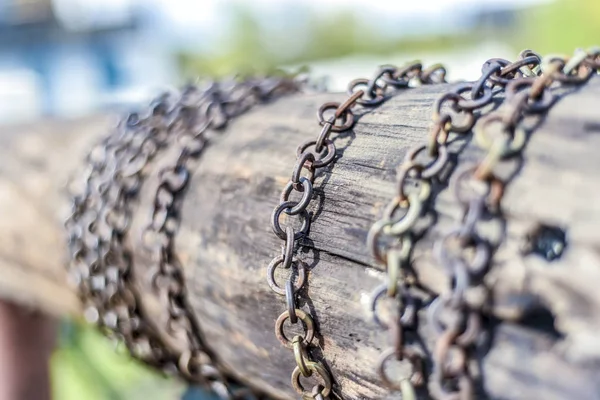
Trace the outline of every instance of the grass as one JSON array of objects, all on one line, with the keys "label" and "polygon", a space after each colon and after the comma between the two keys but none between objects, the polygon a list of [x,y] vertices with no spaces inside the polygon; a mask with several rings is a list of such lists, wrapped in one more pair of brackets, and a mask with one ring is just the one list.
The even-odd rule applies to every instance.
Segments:
[{"label": "grass", "polygon": [[53,398],[60,400],[128,400],[179,399],[184,391],[184,387],[182,383],[174,379],[170,379],[145,367],[124,354],[119,354],[112,343],[91,327],[66,321],[62,324],[59,338],[60,344],[51,361],[51,374]]}]

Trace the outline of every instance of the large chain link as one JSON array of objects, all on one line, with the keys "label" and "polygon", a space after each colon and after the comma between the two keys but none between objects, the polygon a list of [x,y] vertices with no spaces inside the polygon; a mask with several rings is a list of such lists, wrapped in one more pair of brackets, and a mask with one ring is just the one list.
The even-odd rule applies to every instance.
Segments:
[{"label": "large chain link", "polygon": [[[483,65],[481,77],[477,81],[459,84],[438,98],[434,104],[433,122],[428,143],[416,146],[408,150],[402,165],[398,168],[397,185],[397,194],[384,211],[383,217],[372,226],[367,237],[367,245],[375,259],[384,266],[387,273],[387,281],[373,291],[371,307],[374,321],[380,326],[390,332],[392,346],[383,352],[378,363],[378,374],[389,391],[401,391],[403,398],[415,399],[415,388],[425,383],[423,367],[425,363],[423,351],[417,347],[417,318],[418,304],[423,300],[415,288],[416,278],[410,261],[416,235],[414,231],[420,220],[427,215],[427,205],[432,202],[432,186],[443,181],[448,172],[451,157],[447,144],[451,134],[465,135],[473,128],[478,112],[490,105],[501,91],[492,92],[495,85],[504,88],[508,82],[520,76],[536,74],[540,60],[532,51],[521,52],[519,60],[513,63],[502,59],[490,59]],[[411,374],[401,379],[393,379],[386,371],[392,361],[409,363],[412,368]],[[387,322],[382,318],[379,303],[386,299],[396,300]]]},{"label": "large chain link", "polygon": [[[257,394],[228,377],[215,362],[215,356],[203,342],[197,323],[187,302],[183,272],[174,251],[174,238],[178,228],[181,197],[189,181],[191,160],[198,158],[207,142],[207,132],[222,130],[230,119],[244,112],[254,105],[267,101],[279,95],[298,91],[298,81],[286,78],[260,78],[209,83],[203,90],[193,85],[186,87],[177,100],[165,94],[154,102],[148,115],[131,114],[114,132],[93,149],[87,158],[84,190],[73,198],[73,211],[66,223],[71,256],[70,275],[77,285],[84,304],[86,320],[99,325],[125,344],[133,356],[153,366],[170,372],[177,371],[186,379],[209,387],[223,399],[256,399]],[[149,165],[158,154],[177,146],[179,155],[174,164],[161,169],[150,221],[143,233],[142,242],[152,261],[143,271],[151,276],[152,294],[166,312],[167,317],[158,328],[145,314],[140,293],[136,293],[133,272],[133,252],[126,244],[131,218]]]},{"label": "large chain link", "polygon": [[[434,331],[438,336],[433,354],[435,391],[434,396],[440,399],[472,399],[474,392],[473,380],[468,367],[472,349],[479,338],[483,328],[481,313],[468,308],[464,300],[464,294],[476,279],[482,279],[490,262],[491,252],[489,243],[481,240],[474,241],[470,249],[472,256],[463,259],[450,256],[451,250],[448,246],[457,242],[463,243],[465,233],[460,229],[455,229],[443,236],[434,247],[434,253],[440,259],[450,282],[450,289],[448,293],[436,298],[428,307],[428,321]],[[474,83],[470,92],[470,102],[480,110],[492,103],[499,94],[504,94],[513,83],[538,76],[541,72],[539,55],[529,50],[524,50],[514,63],[499,59],[491,59],[484,63],[480,79]],[[433,137],[437,129],[434,124],[430,141],[430,149],[444,148],[450,133],[470,132],[477,121],[484,115],[483,111],[469,118],[469,124],[462,129],[442,129],[442,135],[438,138]],[[498,186],[493,186],[492,196],[499,197]],[[466,218],[472,223],[479,215],[470,215]],[[449,364],[450,354],[453,362]]]},{"label": "large chain link", "polygon": [[[473,378],[470,366],[472,354],[481,338],[483,312],[490,299],[490,289],[483,286],[483,280],[492,263],[491,259],[504,234],[499,238],[485,237],[481,229],[482,223],[503,222],[500,206],[505,187],[513,177],[514,173],[502,178],[498,167],[505,161],[521,156],[530,133],[522,122],[526,117],[546,113],[557,101],[556,91],[564,86],[585,84],[590,77],[598,72],[600,49],[593,49],[589,51],[578,50],[572,58],[553,56],[542,58],[538,64],[541,73],[533,77],[526,76],[507,83],[505,89],[505,97],[501,108],[480,118],[475,128],[475,143],[487,153],[478,164],[467,165],[457,174],[451,185],[454,193],[464,212],[459,226],[439,239],[434,246],[435,254],[451,279],[449,290],[438,297],[429,305],[428,314],[429,322],[438,335],[434,352],[435,378],[439,392],[439,398],[446,400],[469,400],[474,398]],[[450,354],[461,362],[449,363]],[[466,299],[467,292],[480,294]]]},{"label": "large chain link", "polygon": [[[367,242],[375,259],[385,266],[388,275],[387,282],[375,290],[371,308],[376,322],[391,332],[393,346],[381,354],[378,371],[384,384],[391,390],[402,392],[403,398],[416,399],[415,388],[424,382],[423,355],[416,348],[404,346],[404,341],[408,334],[416,334],[418,292],[415,288],[416,277],[412,269],[410,257],[414,244],[414,230],[420,218],[427,214],[426,204],[432,202],[432,185],[447,179],[449,159],[447,144],[451,134],[462,135],[471,131],[479,118],[479,122],[475,129],[475,139],[479,145],[490,152],[478,166],[464,169],[453,182],[453,188],[460,202],[465,208],[463,224],[442,237],[434,247],[434,252],[449,276],[450,290],[432,302],[428,310],[428,321],[438,336],[433,356],[436,397],[445,400],[456,399],[465,400],[473,398],[474,388],[468,366],[472,350],[480,336],[482,328],[482,310],[487,293],[477,297],[479,304],[467,303],[464,294],[473,288],[484,289],[481,282],[489,266],[494,246],[491,240],[485,240],[475,232],[476,225],[483,217],[485,212],[497,211],[505,184],[491,172],[499,161],[518,154],[525,145],[526,131],[516,125],[525,114],[545,112],[553,103],[553,96],[544,91],[553,80],[568,83],[584,83],[598,66],[598,52],[595,50],[584,56],[581,52],[569,60],[556,58],[543,62],[536,53],[526,50],[521,53],[519,59],[513,63],[500,59],[492,59],[483,64],[481,77],[476,82],[461,84],[439,97],[434,106],[433,124],[428,144],[418,146],[408,151],[405,160],[398,173],[398,194],[384,211],[384,217],[373,225],[369,233]],[[412,375],[400,380],[393,380],[386,374],[386,364],[394,358],[399,361],[406,360],[413,366]],[[377,307],[378,302],[385,297],[397,300],[396,312],[390,321],[383,323]],[[503,114],[493,113],[480,118],[481,110],[493,103],[496,96],[506,92],[507,111]],[[487,128],[493,123],[504,123],[502,137],[493,140]],[[471,195],[464,191],[464,182],[478,180],[477,187],[471,186]],[[430,158],[427,162],[417,161],[418,155],[426,150]],[[549,71],[555,78],[547,77]],[[541,76],[542,69],[547,73]]]},{"label": "large chain link", "polygon": [[[309,352],[309,347],[315,335],[315,328],[312,316],[297,307],[296,298],[307,279],[306,263],[296,257],[298,241],[306,237],[310,227],[310,218],[307,210],[313,195],[313,186],[317,171],[335,161],[336,149],[334,142],[330,137],[332,132],[340,133],[352,129],[356,121],[353,109],[357,104],[367,107],[376,107],[389,98],[391,89],[403,89],[409,87],[411,83],[427,84],[445,81],[445,69],[437,64],[423,71],[421,63],[414,63],[404,67],[384,66],[380,68],[372,79],[357,79],[349,83],[348,91],[349,97],[344,103],[330,102],[323,104],[317,112],[319,124],[323,127],[315,140],[309,140],[300,145],[297,150],[297,161],[290,180],[282,191],[279,205],[274,209],[271,220],[273,232],[283,241],[282,254],[273,259],[267,269],[268,283],[274,292],[286,297],[287,309],[278,318],[275,325],[276,335],[283,345],[294,352],[296,363],[291,379],[293,388],[306,399],[326,399],[332,391],[333,381],[329,371],[325,368],[322,362],[313,360]],[[294,336],[291,341],[284,333],[284,323],[288,320],[293,324],[302,322],[305,334]],[[293,272],[282,289],[275,281],[275,270],[279,267],[286,269],[292,268]],[[296,232],[289,223],[284,229],[281,225],[280,218],[282,214],[292,217],[297,216],[301,222],[301,228]],[[320,376],[321,382],[308,391],[300,382],[300,376],[309,377],[316,373]],[[290,200],[291,191],[298,191],[302,197],[298,202]],[[301,175],[306,169],[306,176]]]}]

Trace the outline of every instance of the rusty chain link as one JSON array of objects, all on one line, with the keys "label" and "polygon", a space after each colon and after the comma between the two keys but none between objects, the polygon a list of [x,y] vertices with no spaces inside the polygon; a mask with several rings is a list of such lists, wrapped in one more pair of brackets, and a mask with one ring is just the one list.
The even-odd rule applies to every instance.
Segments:
[{"label": "rusty chain link", "polygon": [[[306,237],[310,226],[310,218],[307,208],[312,200],[313,186],[317,170],[325,167],[335,160],[336,148],[333,141],[330,137],[332,132],[340,133],[352,129],[356,122],[356,116],[352,110],[357,104],[366,107],[376,107],[390,97],[389,89],[404,89],[413,84],[437,83],[445,80],[445,69],[439,64],[423,70],[421,63],[416,62],[402,68],[387,65],[380,68],[372,79],[356,79],[349,83],[348,90],[349,97],[343,103],[329,102],[322,105],[319,109],[317,115],[321,130],[316,139],[304,142],[297,148],[297,161],[290,180],[282,191],[279,204],[272,213],[271,223],[273,231],[284,243],[281,254],[273,259],[267,269],[267,280],[270,287],[278,294],[286,296],[287,309],[277,318],[275,330],[278,338],[284,346],[293,350],[297,365],[292,374],[292,387],[306,399],[327,399],[332,390],[333,382],[329,372],[320,361],[312,361],[309,352],[309,347],[314,336],[314,325],[312,316],[297,308],[296,301],[297,294],[306,281],[306,265],[296,257],[297,242]],[[289,319],[292,324],[301,321],[305,329],[305,334],[296,336],[290,341],[285,335],[282,324]],[[293,268],[294,272],[287,280],[284,290],[274,282],[275,269],[280,266],[284,268]],[[290,224],[283,230],[280,220],[282,214],[292,217],[297,216],[301,222],[301,228],[295,232]],[[320,376],[322,382],[308,391],[300,382],[300,376],[309,377],[315,373]],[[299,201],[289,201],[291,191],[298,191],[302,196]],[[294,285],[293,279],[295,275],[298,277]],[[304,169],[307,176],[302,176]],[[332,114],[326,118],[326,113]]]},{"label": "rusty chain link", "polygon": [[[387,273],[387,282],[376,289],[372,297],[371,310],[375,322],[390,333],[393,346],[382,353],[377,370],[382,382],[390,391],[401,391],[403,398],[415,398],[415,388],[424,384],[423,355],[416,349],[405,344],[408,334],[416,335],[417,325],[417,305],[420,301],[413,287],[416,279],[411,269],[410,259],[414,243],[412,231],[420,218],[425,215],[432,195],[432,186],[447,168],[450,160],[447,142],[451,133],[464,134],[470,131],[476,121],[475,112],[489,105],[494,99],[493,87],[487,83],[496,77],[495,85],[504,85],[518,73],[518,66],[534,68],[539,59],[534,56],[524,56],[516,63],[494,58],[485,63],[480,79],[476,82],[460,84],[438,98],[434,105],[433,122],[428,143],[424,145],[418,145],[409,150],[397,174],[397,194],[385,209],[383,218],[372,225],[367,238],[367,245],[375,259],[384,266]],[[412,365],[413,373],[404,379],[392,379],[386,372],[386,365],[393,360],[400,362],[406,360]],[[391,321],[383,323],[376,305],[386,298],[397,300]]]},{"label": "rusty chain link", "polygon": [[[465,166],[455,177],[451,185],[456,198],[464,210],[460,225],[439,239],[434,246],[434,252],[439,262],[448,274],[451,282],[450,289],[435,299],[428,308],[428,319],[438,336],[433,354],[435,367],[434,376],[439,393],[437,398],[445,400],[471,400],[475,395],[470,362],[477,343],[481,338],[483,310],[490,297],[490,288],[483,286],[483,280],[492,263],[493,252],[501,244],[489,237],[485,238],[479,227],[482,221],[502,220],[500,205],[505,187],[512,178],[503,178],[496,172],[502,162],[521,156],[528,134],[523,124],[525,118],[546,113],[557,101],[556,91],[566,86],[585,84],[593,74],[598,73],[598,48],[587,51],[577,50],[573,57],[550,56],[539,60],[536,66],[538,73],[524,76],[506,83],[504,101],[500,108],[480,118],[475,127],[475,143],[487,153],[479,163]],[[478,290],[485,295],[467,303],[465,297],[466,292]]]},{"label": "rusty chain link", "polygon": [[[382,353],[378,366],[378,372],[382,381],[389,390],[402,392],[403,396],[414,398],[414,386],[424,383],[423,356],[403,344],[408,334],[416,334],[418,296],[414,287],[416,280],[411,264],[411,254],[414,244],[414,228],[427,213],[427,205],[432,202],[432,186],[442,182],[450,171],[448,142],[451,134],[464,135],[472,130],[479,115],[501,94],[512,84],[539,74],[541,69],[541,58],[535,53],[527,49],[521,53],[518,60],[512,63],[503,59],[490,59],[483,64],[481,77],[476,81],[458,84],[437,99],[433,108],[433,123],[427,144],[415,146],[408,151],[397,175],[397,194],[384,211],[384,216],[371,227],[367,239],[367,245],[375,259],[384,266],[387,273],[387,282],[375,290],[372,298],[371,309],[374,321],[383,328],[390,331],[393,346]],[[477,243],[475,256],[470,264],[452,259],[443,263],[450,275],[454,291],[442,304],[457,307],[463,292],[469,284],[471,274],[481,273],[487,266],[491,253],[485,243]],[[464,318],[455,315],[447,326],[436,320],[435,327],[446,327],[438,343],[450,344],[457,342],[466,345],[472,344],[482,326],[478,313],[472,313]],[[413,367],[412,375],[399,381],[390,379],[385,371],[385,366],[393,357],[400,362],[407,358]],[[389,322],[382,324],[377,305],[383,298],[397,299],[395,317]],[[436,367],[447,365],[445,348],[435,353],[434,363]],[[430,314],[438,318],[442,299],[437,299],[430,307]],[[471,391],[470,382],[466,375],[460,375],[463,393]],[[459,365],[467,360],[466,352],[456,356]],[[524,139],[519,136],[514,142],[514,149],[524,144]],[[491,194],[495,199],[500,195],[496,184]],[[475,208],[469,216],[469,222],[478,216]],[[457,230],[448,236],[453,237],[464,233]],[[448,368],[456,368],[455,362]]]},{"label": "rusty chain link", "polygon": [[[479,286],[490,264],[493,248],[492,240],[485,240],[476,232],[477,224],[484,216],[498,211],[505,183],[494,175],[494,168],[501,160],[518,155],[525,146],[528,133],[518,124],[525,115],[545,112],[553,105],[555,97],[549,90],[550,83],[577,84],[585,83],[598,68],[598,50],[594,49],[587,53],[579,51],[572,59],[556,57],[542,60],[537,54],[529,50],[523,51],[516,62],[499,59],[492,59],[483,64],[481,77],[474,82],[460,84],[438,98],[434,105],[433,122],[428,144],[417,146],[408,151],[403,164],[399,169],[397,194],[384,212],[384,217],[373,225],[369,232],[367,244],[376,260],[386,267],[388,281],[374,292],[371,308],[375,322],[391,332],[393,347],[385,351],[380,358],[378,372],[383,382],[390,390],[399,391],[409,398],[414,398],[414,380],[422,382],[422,358],[409,357],[403,342],[406,334],[416,330],[416,298],[413,287],[416,279],[412,270],[410,256],[414,243],[412,231],[419,220],[427,211],[425,204],[431,202],[432,185],[440,182],[449,162],[447,143],[451,134],[461,135],[470,132],[475,126],[475,141],[489,153],[477,166],[467,168],[457,175],[452,184],[454,192],[465,210],[462,225],[441,238],[434,247],[434,253],[448,274],[451,285],[450,290],[434,300],[428,307],[428,322],[439,336],[433,353],[434,376],[438,393],[431,394],[442,400],[465,400],[474,398],[474,385],[468,366],[472,352],[482,330],[482,310],[467,304],[464,297],[466,291]],[[385,366],[393,356],[400,361],[406,357],[413,366],[413,375],[398,382],[393,381],[386,375]],[[377,308],[377,302],[386,297],[398,300],[397,316],[388,323],[382,323]],[[483,112],[500,93],[505,93],[505,110],[482,116]],[[501,124],[502,137],[493,139],[488,129],[491,124]],[[477,180],[469,195],[464,189],[466,180]],[[418,155],[426,150],[429,156],[427,162],[417,162]],[[480,300],[483,307],[484,295]]]},{"label": "rusty chain link", "polygon": [[[300,83],[295,79],[270,77],[209,83],[205,88],[187,86],[176,100],[165,94],[154,102],[147,116],[133,114],[119,125],[115,131],[92,150],[87,159],[84,191],[72,199],[72,214],[65,224],[67,229],[71,256],[70,275],[77,285],[86,308],[85,315],[88,321],[96,323],[123,341],[133,356],[153,366],[169,372],[175,371],[188,380],[208,387],[223,399],[256,399],[261,395],[243,386],[222,371],[210,349],[204,343],[191,309],[187,303],[184,278],[181,266],[174,252],[174,238],[179,225],[181,197],[190,179],[190,163],[200,155],[207,142],[207,132],[222,130],[230,119],[245,112],[254,105],[265,102],[280,95],[297,91]],[[149,165],[157,155],[173,148],[180,154],[174,163],[161,169],[153,203],[152,217],[140,238],[152,264],[144,266],[144,273],[151,275],[152,295],[164,308],[167,316],[160,322],[165,326],[156,327],[145,315],[134,287],[132,249],[125,244],[132,215]]]}]

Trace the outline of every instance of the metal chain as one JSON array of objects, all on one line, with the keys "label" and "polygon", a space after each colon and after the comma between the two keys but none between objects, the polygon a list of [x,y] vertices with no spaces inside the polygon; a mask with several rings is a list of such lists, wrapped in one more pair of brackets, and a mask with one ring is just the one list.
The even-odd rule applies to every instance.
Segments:
[{"label": "metal chain", "polygon": [[[484,63],[481,76],[477,81],[458,84],[438,98],[434,104],[433,122],[428,143],[409,149],[398,171],[397,194],[385,209],[383,217],[372,225],[367,238],[367,245],[373,256],[387,271],[387,281],[375,290],[372,298],[371,309],[374,321],[380,326],[390,332],[392,346],[383,352],[379,359],[377,371],[382,381],[390,391],[401,391],[403,398],[416,399],[415,388],[424,385],[424,361],[422,353],[415,346],[409,347],[405,344],[410,335],[416,336],[418,305],[421,301],[416,286],[416,278],[411,265],[411,256],[415,239],[414,230],[419,221],[428,211],[427,205],[432,202],[432,186],[441,183],[448,172],[450,158],[447,144],[451,134],[464,135],[472,130],[479,112],[491,104],[503,90],[494,90],[495,86],[502,89],[510,82],[523,76],[537,75],[541,58],[529,50],[521,53],[519,59],[514,63],[501,59],[491,59]],[[400,380],[391,378],[386,371],[386,366],[394,360],[398,362],[407,361],[412,367],[411,375]],[[381,316],[378,305],[385,298],[396,301],[391,316],[386,322]],[[464,273],[454,277],[457,285],[462,285],[466,279]],[[483,253],[477,260],[484,265],[487,261]],[[451,264],[449,270],[454,271]]]},{"label": "metal chain", "polygon": [[[259,395],[233,381],[215,364],[215,355],[206,347],[186,298],[183,271],[173,250],[180,214],[182,196],[190,178],[190,163],[202,153],[209,130],[222,130],[230,119],[277,95],[298,90],[295,80],[268,78],[212,84],[202,90],[189,86],[175,103],[165,95],[157,100],[146,117],[133,114],[88,155],[83,193],[73,197],[73,212],[67,223],[71,256],[70,275],[76,282],[86,306],[85,317],[122,338],[130,353],[149,364],[169,371],[176,370],[189,380],[210,386],[223,399],[255,398]],[[549,85],[584,84],[600,67],[599,50],[593,49],[570,58],[552,57],[541,60],[535,53],[526,50],[515,63],[493,58],[484,64],[482,76],[477,82],[462,84],[437,100],[429,143],[410,150],[399,173],[398,194],[369,234],[369,245],[376,259],[387,267],[388,282],[376,291],[372,306],[375,320],[391,332],[394,346],[383,353],[378,371],[388,388],[401,391],[407,399],[414,398],[414,388],[424,381],[423,360],[418,351],[404,345],[405,333],[416,329],[417,297],[411,292],[415,279],[409,267],[413,241],[410,233],[431,199],[431,185],[448,165],[448,135],[469,132],[475,124],[475,113],[493,102],[496,87],[505,88],[506,96],[504,111],[483,116],[475,127],[475,140],[489,153],[479,164],[460,173],[453,182],[453,189],[466,210],[461,226],[436,243],[435,252],[451,277],[451,290],[431,303],[427,316],[439,333],[434,356],[436,381],[443,399],[471,399],[474,387],[468,369],[469,356],[481,330],[481,309],[465,302],[464,291],[479,284],[489,265],[494,246],[477,233],[477,222],[498,210],[505,183],[493,171],[501,161],[521,154],[527,135],[520,122],[528,114],[546,112],[556,99]],[[326,399],[334,386],[330,373],[320,361],[313,361],[308,350],[316,331],[311,315],[297,308],[296,299],[307,278],[306,265],[296,257],[298,240],[305,238],[311,226],[307,208],[311,201],[316,171],[334,162],[336,149],[330,134],[352,129],[356,121],[353,108],[357,103],[365,107],[377,106],[389,97],[388,90],[408,87],[411,82],[432,83],[444,81],[445,70],[439,64],[424,71],[418,62],[403,68],[383,66],[372,80],[358,79],[349,84],[349,98],[343,103],[325,103],[317,113],[322,130],[316,139],[298,146],[296,166],[272,216],[272,229],[284,242],[281,253],[268,267],[269,286],[286,298],[287,309],[276,321],[276,335],[284,345],[294,351],[297,366],[292,374],[292,386],[307,399]],[[179,156],[173,165],[162,169],[153,204],[152,217],[141,240],[152,261],[146,272],[152,275],[153,294],[168,312],[162,327],[156,327],[145,316],[133,283],[133,253],[125,244],[133,211],[149,165],[160,152],[177,145]],[[393,359],[407,359],[414,368],[411,378],[393,382],[385,373],[385,364]],[[385,297],[399,299],[399,312],[386,323],[376,310],[378,301]],[[306,332],[289,340],[282,329],[287,318],[292,324],[302,321]],[[275,269],[280,266],[295,271],[282,289],[275,281]],[[281,227],[280,214],[299,217],[303,224],[297,232],[291,226]],[[306,391],[299,378],[319,374],[323,382]],[[490,126],[499,124],[504,135],[494,138]],[[426,150],[432,160],[426,163],[416,159]],[[292,190],[302,194],[301,201],[290,201]],[[382,235],[394,241],[381,246]],[[452,364],[447,362],[450,352],[454,355]]]},{"label": "metal chain", "polygon": [[[186,301],[185,284],[181,266],[174,252],[174,239],[178,228],[181,197],[190,179],[190,161],[198,158],[207,142],[207,132],[222,130],[230,119],[243,113],[256,104],[265,102],[281,94],[296,92],[300,86],[294,79],[273,77],[213,82],[203,89],[193,86],[186,87],[176,101],[165,95],[153,102],[149,115],[144,116],[133,114],[119,125],[115,131],[92,150],[87,159],[84,191],[73,197],[72,214],[66,222],[71,256],[70,275],[77,285],[84,304],[86,319],[103,327],[111,335],[123,341],[133,356],[153,366],[169,372],[177,371],[187,380],[207,386],[223,399],[256,399],[259,395],[227,376],[216,363],[214,354],[204,344],[192,311]],[[152,294],[168,315],[159,328],[145,315],[133,282],[133,252],[125,243],[141,185],[147,174],[147,168],[156,155],[177,146],[179,156],[174,164],[161,170],[153,204],[152,219],[143,233],[142,242],[152,261],[144,272],[151,276]]]},{"label": "metal chain", "polygon": [[[307,236],[311,222],[307,209],[312,199],[314,182],[317,170],[325,167],[334,161],[336,156],[336,148],[334,142],[330,137],[332,132],[338,133],[352,129],[356,122],[355,113],[351,110],[358,104],[368,108],[378,106],[388,98],[390,89],[405,89],[415,82],[421,84],[443,82],[445,78],[445,71],[442,66],[436,65],[424,70],[420,63],[413,63],[405,67],[382,66],[372,79],[357,79],[350,82],[348,89],[349,98],[342,103],[330,102],[323,104],[319,109],[317,114],[319,123],[322,127],[317,139],[306,141],[297,148],[297,161],[290,180],[282,191],[279,204],[273,211],[271,221],[273,232],[283,241],[282,254],[273,259],[267,269],[267,278],[269,286],[278,294],[286,297],[287,310],[280,315],[275,324],[276,335],[283,345],[294,352],[296,366],[292,373],[292,387],[306,399],[327,399],[332,391],[333,381],[329,372],[320,361],[314,361],[309,352],[309,347],[315,335],[313,317],[297,307],[296,300],[299,290],[305,285],[307,272],[305,263],[296,256],[298,241]],[[296,335],[290,341],[284,332],[284,323],[289,319],[292,324],[302,322],[305,331],[304,335]],[[292,268],[293,272],[286,282],[284,289],[275,282],[275,270],[279,267]],[[296,231],[289,225],[282,229],[280,219],[282,213],[290,217],[297,216],[301,222],[301,228]],[[300,377],[309,377],[316,373],[320,377],[322,385],[315,385],[312,390],[307,390],[300,381]],[[291,191],[298,191],[302,197],[298,202],[290,200]],[[301,175],[306,169],[306,176]],[[326,113],[332,114],[326,118]]]},{"label": "metal chain", "polygon": [[[556,90],[569,85],[582,85],[598,72],[600,49],[592,49],[587,52],[579,49],[572,58],[552,56],[540,60],[541,76],[518,78],[506,84],[506,97],[501,108],[481,118],[475,127],[475,143],[487,153],[479,163],[467,166],[455,176],[451,186],[456,197],[464,211],[460,225],[437,241],[434,246],[436,256],[451,278],[451,288],[432,302],[428,310],[429,322],[438,334],[434,352],[435,378],[439,391],[439,398],[445,400],[469,400],[474,398],[473,378],[469,366],[474,349],[481,338],[482,324],[482,312],[490,295],[490,289],[483,286],[483,279],[491,266],[491,258],[498,245],[492,238],[485,238],[479,228],[482,221],[502,220],[500,205],[505,187],[512,177],[503,179],[495,172],[503,161],[520,157],[525,146],[527,133],[522,121],[529,116],[545,113],[556,103]],[[466,302],[466,293],[478,290],[486,294]],[[453,362],[449,362],[451,353]]]}]

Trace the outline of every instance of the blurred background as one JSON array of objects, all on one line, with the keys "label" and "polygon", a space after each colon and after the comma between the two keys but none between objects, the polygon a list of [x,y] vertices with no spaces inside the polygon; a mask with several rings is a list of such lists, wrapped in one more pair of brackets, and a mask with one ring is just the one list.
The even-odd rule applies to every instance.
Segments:
[{"label": "blurred background", "polygon": [[[397,0],[393,1],[333,0],[0,0],[0,126],[28,123],[49,118],[72,119],[136,107],[166,88],[193,81],[199,76],[220,76],[233,73],[265,72],[277,66],[293,68],[308,66],[315,77],[326,77],[331,90],[343,90],[351,78],[371,75],[376,66],[382,64],[401,64],[417,59],[427,64],[442,62],[448,67],[450,80],[477,78],[482,62],[491,57],[514,58],[523,48],[531,48],[541,53],[570,53],[577,47],[586,47],[600,42],[600,0]],[[54,397],[61,400],[98,399],[189,399],[202,397],[201,393],[188,390],[180,383],[155,374],[129,360],[93,330],[65,320],[61,327],[59,348],[54,355],[52,373]]]}]

